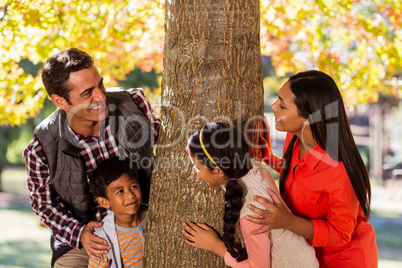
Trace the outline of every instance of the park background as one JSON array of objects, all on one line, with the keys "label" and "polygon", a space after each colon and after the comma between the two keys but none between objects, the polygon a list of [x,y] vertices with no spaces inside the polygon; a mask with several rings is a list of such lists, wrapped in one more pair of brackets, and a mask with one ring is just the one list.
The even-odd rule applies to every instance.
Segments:
[{"label": "park background", "polygon": [[[75,47],[88,51],[94,58],[107,86],[142,87],[158,113],[160,109],[163,68],[165,1],[16,1],[0,1],[0,127],[0,267],[48,267],[50,258],[49,229],[40,226],[39,218],[30,209],[23,162],[22,151],[30,141],[34,127],[56,108],[47,97],[38,74],[42,62],[57,50]],[[402,261],[402,126],[399,121],[402,116],[401,91],[402,79],[402,5],[397,1],[314,1],[262,1],[260,3],[260,28],[262,71],[264,91],[264,111],[273,127],[271,104],[277,95],[278,90],[291,74],[301,70],[316,68],[324,71],[334,77],[344,96],[354,137],[370,174],[373,189],[372,200],[373,215],[370,221],[375,228],[380,258],[380,267],[401,267]],[[274,152],[280,156],[284,137],[272,128],[271,138]],[[211,4],[215,1],[197,1],[203,5]]]}]

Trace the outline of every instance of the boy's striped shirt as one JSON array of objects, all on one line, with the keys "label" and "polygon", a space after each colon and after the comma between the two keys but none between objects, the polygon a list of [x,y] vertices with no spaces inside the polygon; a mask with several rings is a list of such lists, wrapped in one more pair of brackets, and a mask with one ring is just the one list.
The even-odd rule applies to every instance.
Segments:
[{"label": "boy's striped shirt", "polygon": [[[140,228],[128,228],[120,226],[116,224],[116,232],[118,239],[119,244],[120,254],[124,268],[129,267],[133,267],[138,268],[143,267],[144,243],[144,238],[145,234],[141,234]],[[102,258],[101,262],[90,259],[88,267],[93,268],[97,268],[116,267],[118,266],[112,266],[111,260],[108,260],[107,254],[99,256]]]}]

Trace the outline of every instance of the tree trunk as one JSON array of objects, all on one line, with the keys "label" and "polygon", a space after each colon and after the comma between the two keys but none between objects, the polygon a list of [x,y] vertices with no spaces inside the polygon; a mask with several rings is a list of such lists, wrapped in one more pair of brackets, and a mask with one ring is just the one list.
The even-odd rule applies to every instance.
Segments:
[{"label": "tree trunk", "polygon": [[[166,1],[165,27],[164,66],[162,93],[161,125],[156,153],[156,165],[152,180],[151,189],[145,253],[145,267],[225,267],[224,261],[211,252],[190,247],[184,241],[184,237],[181,232],[185,221],[204,222],[221,232],[223,227],[224,193],[220,187],[211,187],[193,174],[186,148],[187,139],[195,129],[209,122],[220,120],[224,117],[243,131],[261,128],[261,121],[252,119],[263,114],[263,100],[262,69],[259,30],[259,0],[240,0],[236,1],[210,0],[201,1],[191,0]],[[258,134],[248,131],[249,142],[254,143]]]},{"label": "tree trunk", "polygon": [[4,167],[4,166],[0,164],[0,192],[3,192],[2,185],[2,174]]}]

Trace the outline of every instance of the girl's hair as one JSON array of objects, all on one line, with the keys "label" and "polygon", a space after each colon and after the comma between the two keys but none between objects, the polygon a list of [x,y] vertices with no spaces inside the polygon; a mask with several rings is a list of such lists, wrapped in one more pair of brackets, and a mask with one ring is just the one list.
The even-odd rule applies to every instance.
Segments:
[{"label": "girl's hair", "polygon": [[[294,101],[297,107],[299,116],[308,119],[312,133],[314,139],[321,148],[327,152],[332,159],[343,162],[348,175],[357,197],[367,220],[370,216],[371,188],[368,173],[360,154],[357,148],[351,132],[342,97],[336,84],[330,76],[320,71],[311,70],[298,73],[289,78],[289,82],[290,88],[295,97]],[[297,138],[295,135],[289,145],[283,157],[284,168],[280,180],[280,190],[283,191],[287,176],[289,172],[289,166],[292,156],[292,150]]]},{"label": "girl's hair", "polygon": [[[220,122],[215,122],[207,125],[202,129],[195,132],[188,140],[188,147],[191,153],[198,159],[202,161],[208,168],[212,170],[217,166],[231,179],[227,184],[226,188],[225,199],[226,203],[225,207],[223,240],[229,253],[239,262],[248,258],[246,249],[238,239],[235,239],[236,228],[240,215],[240,211],[243,206],[243,200],[244,192],[242,187],[236,180],[246,175],[252,167],[249,157],[249,149],[244,138],[238,130],[229,124]],[[200,141],[200,131],[201,133],[202,145]],[[210,156],[208,157],[205,152],[204,148]],[[212,158],[216,165],[209,159]]]},{"label": "girl's hair", "polygon": [[139,173],[135,163],[130,163],[128,159],[121,160],[117,157],[112,157],[114,158],[105,159],[94,171],[90,177],[90,188],[94,195],[98,197],[102,197],[107,199],[106,193],[106,189],[108,185],[118,179],[124,174],[135,180],[140,183],[138,175]]}]

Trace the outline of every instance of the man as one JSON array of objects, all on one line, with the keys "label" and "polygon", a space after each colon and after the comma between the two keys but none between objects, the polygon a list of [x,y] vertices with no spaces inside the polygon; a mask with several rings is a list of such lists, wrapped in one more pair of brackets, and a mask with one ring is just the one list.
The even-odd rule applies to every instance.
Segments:
[{"label": "man", "polygon": [[102,77],[93,63],[93,59],[85,52],[74,48],[54,54],[44,64],[42,72],[42,81],[49,96],[58,108],[35,129],[33,138],[23,154],[26,161],[27,181],[32,207],[35,213],[41,217],[41,221],[52,230],[52,267],[88,267],[89,257],[100,259],[95,255],[107,253],[109,247],[106,241],[93,234],[94,228],[102,225],[101,220],[107,214],[107,210],[98,205],[94,196],[89,189],[89,178],[94,170],[103,160],[113,157],[129,158],[146,163],[142,169],[149,178],[153,159],[152,146],[157,137],[160,120],[153,115],[153,110],[141,89],[135,89],[106,92]]}]

